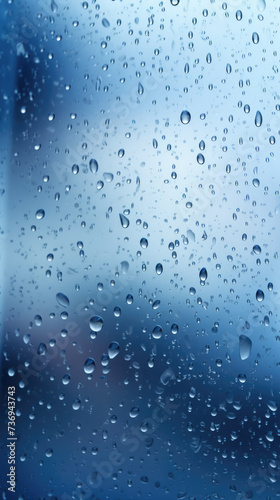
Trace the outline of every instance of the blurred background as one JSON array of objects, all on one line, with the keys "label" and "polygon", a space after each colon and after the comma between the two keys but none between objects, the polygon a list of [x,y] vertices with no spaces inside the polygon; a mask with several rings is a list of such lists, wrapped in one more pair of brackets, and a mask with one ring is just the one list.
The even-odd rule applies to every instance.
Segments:
[{"label": "blurred background", "polygon": [[[1,262],[2,386],[1,498],[130,500],[136,498],[169,499],[273,499],[280,496],[279,419],[279,225],[280,209],[278,161],[280,112],[279,77],[279,7],[276,1],[167,0],[156,2],[109,0],[81,2],[67,1],[1,0],[1,30]],[[16,392],[16,495],[7,490],[7,389],[14,385]]]}]

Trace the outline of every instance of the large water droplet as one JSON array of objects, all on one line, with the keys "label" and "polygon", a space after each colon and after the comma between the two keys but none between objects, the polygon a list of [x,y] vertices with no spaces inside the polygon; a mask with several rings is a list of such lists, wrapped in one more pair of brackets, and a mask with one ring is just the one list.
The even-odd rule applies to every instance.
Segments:
[{"label": "large water droplet", "polygon": [[258,289],[256,293],[256,298],[258,302],[262,302],[264,299],[264,292],[262,290]]},{"label": "large water droplet", "polygon": [[152,305],[152,309],[155,310],[159,308],[161,302],[159,301],[161,300],[155,300]]},{"label": "large water droplet", "polygon": [[90,319],[89,324],[89,325],[92,331],[97,332],[101,331],[101,330],[103,326],[103,319],[99,316],[94,316]]},{"label": "large water droplet", "polygon": [[239,351],[241,360],[245,360],[249,358],[250,354],[251,354],[252,342],[249,337],[248,337],[244,335],[240,335],[239,338]]},{"label": "large water droplet", "polygon": [[257,111],[256,113],[255,120],[255,124],[258,128],[259,127],[262,125],[262,115],[260,111]]},{"label": "large water droplet", "polygon": [[185,110],[181,112],[180,119],[183,124],[188,124],[190,122],[191,118],[191,113],[190,115],[189,111]]},{"label": "large water droplet", "polygon": [[37,220],[40,220],[44,218],[45,216],[45,211],[43,209],[39,209],[39,211],[38,209],[35,215]]},{"label": "large water droplet", "polygon": [[122,227],[124,228],[128,228],[130,223],[128,218],[122,214],[119,214],[120,219]]},{"label": "large water droplet", "polygon": [[54,14],[55,13],[58,11],[58,6],[54,0],[51,0],[51,10]]},{"label": "large water droplet", "polygon": [[66,308],[68,307],[70,302],[69,301],[68,297],[62,293],[57,293],[56,295],[56,299],[59,304],[63,307]]},{"label": "large water droplet", "polygon": [[95,362],[93,358],[92,357],[88,357],[84,364],[84,371],[86,374],[90,374],[94,372],[95,368]]},{"label": "large water droplet", "polygon": [[91,159],[89,163],[90,170],[92,173],[96,173],[98,170],[98,163],[95,159]]},{"label": "large water droplet", "polygon": [[119,353],[120,349],[119,343],[115,341],[114,341],[110,343],[108,350],[108,354],[110,359],[114,359]]}]

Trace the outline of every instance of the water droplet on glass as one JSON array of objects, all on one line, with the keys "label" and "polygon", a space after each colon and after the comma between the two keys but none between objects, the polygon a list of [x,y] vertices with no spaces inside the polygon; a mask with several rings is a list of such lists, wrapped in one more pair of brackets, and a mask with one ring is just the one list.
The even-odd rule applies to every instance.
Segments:
[{"label": "water droplet on glass", "polygon": [[170,2],[172,6],[176,6],[179,5],[180,1],[181,0],[170,0]]},{"label": "water droplet on glass", "polygon": [[121,308],[117,306],[115,307],[113,313],[114,311],[114,316],[116,317],[120,317],[121,315]]},{"label": "water droplet on glass", "polygon": [[67,374],[63,376],[62,381],[63,385],[68,385],[70,381],[71,378],[69,374]]},{"label": "water droplet on glass", "polygon": [[120,349],[119,343],[115,341],[114,341],[110,343],[108,350],[108,355],[110,359],[114,359],[119,353]]},{"label": "water droplet on glass", "polygon": [[103,326],[103,319],[99,316],[94,316],[90,319],[89,324],[90,328],[93,332],[97,332],[101,331],[101,330]]},{"label": "water droplet on glass", "polygon": [[253,252],[258,255],[259,254],[261,253],[261,247],[258,245],[254,245],[253,248]]},{"label": "water droplet on glass", "polygon": [[257,111],[256,113],[255,120],[255,124],[258,128],[259,127],[262,125],[262,115],[260,111]]},{"label": "water droplet on glass", "polygon": [[259,41],[259,36],[257,32],[253,32],[252,36],[252,40],[254,44],[257,44]]},{"label": "water droplet on glass", "polygon": [[259,179],[255,178],[254,178],[252,182],[253,186],[255,187],[259,187],[260,186],[260,182]]},{"label": "water droplet on glass", "polygon": [[244,335],[240,335],[239,338],[239,351],[241,360],[245,360],[249,358],[250,354],[251,354],[252,342],[249,337],[248,337]]},{"label": "water droplet on glass", "polygon": [[56,295],[56,299],[59,304],[60,305],[65,308],[67,308],[68,307],[70,302],[69,301],[68,297],[62,293],[57,293]]},{"label": "water droplet on glass", "polygon": [[241,10],[237,10],[236,14],[236,18],[239,22],[242,18],[242,11]]},{"label": "water droplet on glass", "polygon": [[145,238],[141,238],[140,243],[141,247],[144,249],[148,247],[148,240]]},{"label": "water droplet on glass", "polygon": [[128,294],[126,298],[126,301],[128,305],[131,305],[133,302],[133,296],[130,294]]},{"label": "water droplet on glass", "polygon": [[273,401],[269,401],[267,404],[268,408],[272,411],[274,412],[277,411],[277,404]]},{"label": "water droplet on glass", "polygon": [[130,410],[129,415],[131,418],[135,418],[138,416],[140,409],[138,407],[134,407]]},{"label": "water droplet on glass", "polygon": [[92,173],[96,173],[98,170],[98,163],[95,159],[91,159],[89,163],[90,170]]},{"label": "water droplet on glass", "polygon": [[244,374],[239,374],[238,379],[240,383],[245,383],[247,379],[246,375]]},{"label": "water droplet on glass", "polygon": [[191,118],[191,113],[190,115],[189,111],[185,110],[181,112],[180,119],[183,125],[184,124],[188,124],[190,122]]},{"label": "water droplet on glass", "polygon": [[177,334],[179,330],[179,328],[178,324],[174,323],[171,325],[171,330],[172,334]]},{"label": "water droplet on glass", "polygon": [[207,271],[205,267],[204,267],[200,270],[199,275],[199,277],[201,281],[205,282],[207,279],[208,275]]},{"label": "water droplet on glass", "polygon": [[262,290],[258,289],[256,293],[256,298],[258,302],[262,302],[264,299],[264,292]]},{"label": "water droplet on glass", "polygon": [[91,357],[89,357],[85,362],[83,367],[84,371],[86,374],[90,374],[94,372],[95,368],[95,362],[93,358]]},{"label": "water droplet on glass", "polygon": [[103,18],[102,21],[102,25],[106,28],[110,27],[110,22],[105,18]]},{"label": "water droplet on glass", "polygon": [[45,453],[46,457],[50,458],[53,454],[53,450],[50,448],[48,449],[47,449]]},{"label": "water droplet on glass", "polygon": [[73,401],[72,406],[73,410],[78,410],[80,408],[81,404],[81,403],[80,399],[77,398]]},{"label": "water droplet on glass", "polygon": [[35,325],[37,326],[41,326],[42,322],[42,317],[40,315],[36,315],[34,319]]},{"label": "water droplet on glass", "polygon": [[208,53],[206,57],[206,61],[209,65],[212,61],[212,57],[210,53]]},{"label": "water droplet on glass", "polygon": [[152,305],[152,309],[155,310],[159,308],[161,302],[159,301],[161,300],[155,300]]},{"label": "water droplet on glass", "polygon": [[45,211],[43,209],[39,209],[39,211],[38,209],[35,215],[37,220],[40,220],[44,218],[45,216]]},{"label": "water droplet on glass", "polygon": [[154,327],[152,334],[153,338],[158,339],[160,339],[162,335],[162,328],[158,325]]},{"label": "water droplet on glass", "polygon": [[122,214],[119,214],[120,219],[122,227],[124,228],[128,228],[130,223],[128,218]]},{"label": "water droplet on glass", "polygon": [[200,165],[204,164],[205,160],[204,155],[200,153],[197,155],[197,161]]},{"label": "water droplet on glass", "polygon": [[143,85],[139,82],[138,85],[138,93],[139,95],[143,95],[144,91],[144,89]]},{"label": "water droplet on glass", "polygon": [[162,274],[163,270],[163,267],[161,263],[158,263],[156,266],[156,272],[158,275]]}]

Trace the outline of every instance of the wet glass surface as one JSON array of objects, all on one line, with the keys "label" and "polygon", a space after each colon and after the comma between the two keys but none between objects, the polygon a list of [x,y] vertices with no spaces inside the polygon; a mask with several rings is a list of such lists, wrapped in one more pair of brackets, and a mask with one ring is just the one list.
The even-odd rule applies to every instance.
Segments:
[{"label": "wet glass surface", "polygon": [[[279,91],[279,4],[275,1],[217,1],[166,0],[159,2],[109,0],[81,2],[67,1],[2,0],[1,5],[1,246],[2,398],[1,498],[82,500],[187,499],[275,499],[280,496],[279,418],[279,226],[280,220],[279,163],[280,96]],[[12,446],[15,438],[16,484],[8,483]]]}]

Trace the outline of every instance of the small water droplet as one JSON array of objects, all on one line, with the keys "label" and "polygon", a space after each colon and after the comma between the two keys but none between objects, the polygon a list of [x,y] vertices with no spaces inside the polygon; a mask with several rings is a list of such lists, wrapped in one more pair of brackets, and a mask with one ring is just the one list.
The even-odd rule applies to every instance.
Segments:
[{"label": "small water droplet", "polygon": [[171,330],[172,334],[177,334],[179,330],[179,328],[178,324],[174,323],[171,325]]},{"label": "small water droplet", "polygon": [[260,111],[257,111],[256,113],[255,120],[255,124],[258,128],[259,127],[262,125],[262,115]]},{"label": "small water droplet", "polygon": [[277,411],[277,404],[273,401],[269,401],[267,404],[268,408],[272,411],[274,412]]},{"label": "small water droplet", "polygon": [[239,338],[239,352],[241,360],[245,360],[249,358],[250,354],[251,354],[252,342],[249,337],[248,337],[244,335],[240,335]]},{"label": "small water droplet", "polygon": [[208,275],[207,271],[205,267],[204,267],[200,270],[199,275],[199,277],[201,281],[205,282],[207,279]]},{"label": "small water droplet", "polygon": [[128,218],[122,214],[119,214],[120,219],[122,227],[124,228],[128,228],[130,223]]},{"label": "small water droplet", "polygon": [[141,247],[144,249],[148,247],[148,240],[145,238],[141,238],[140,243]]},{"label": "small water droplet", "polygon": [[138,415],[140,411],[141,410],[137,407],[134,407],[130,410],[129,415],[132,418],[136,418]]},{"label": "small water droplet", "polygon": [[95,159],[91,159],[89,163],[89,167],[91,172],[94,173],[96,173],[98,170],[98,163]]},{"label": "small water droplet", "polygon": [[111,342],[108,349],[108,353],[109,359],[113,359],[119,354],[120,348],[119,343],[115,341]]},{"label": "small water droplet", "polygon": [[45,216],[45,211],[43,209],[39,209],[39,211],[38,209],[35,215],[37,220],[40,220],[44,218]]},{"label": "small water droplet", "polygon": [[203,165],[205,161],[204,155],[200,153],[197,155],[197,162],[201,165]]},{"label": "small water droplet", "polygon": [[81,404],[81,403],[80,399],[77,398],[73,401],[72,406],[73,410],[78,410],[80,408]]},{"label": "small water droplet", "polygon": [[130,294],[128,294],[126,298],[126,301],[128,305],[131,305],[133,302],[133,296]]},{"label": "small water droplet", "polygon": [[41,326],[42,322],[42,317],[40,315],[36,315],[34,319],[35,325],[37,326]]},{"label": "small water droplet", "polygon": [[129,263],[126,261],[122,261],[121,264],[121,270],[122,274],[127,274],[129,270]]},{"label": "small water droplet", "polygon": [[99,316],[94,316],[90,319],[89,324],[90,328],[93,332],[97,332],[101,331],[101,330],[103,326],[103,319]]},{"label": "small water droplet", "polygon": [[161,326],[158,325],[154,327],[152,334],[153,338],[158,339],[160,339],[162,335],[162,330]]},{"label": "small water droplet", "polygon": [[94,372],[95,368],[95,362],[93,358],[92,357],[88,357],[90,358],[87,358],[84,364],[84,368],[83,366],[84,371],[86,374],[90,374]]},{"label": "small water droplet", "polygon": [[180,119],[182,123],[183,124],[187,124],[189,123],[191,119],[191,115],[189,111],[185,110],[181,112]]},{"label": "small water droplet", "polygon": [[256,293],[256,298],[258,302],[262,302],[264,299],[264,292],[262,290],[258,289]]},{"label": "small water droplet", "polygon": [[152,309],[155,310],[159,308],[161,302],[159,301],[161,300],[155,300],[152,305]]},{"label": "small water droplet", "polygon": [[253,248],[253,252],[258,255],[261,253],[261,247],[258,245],[254,245]]},{"label": "small water droplet", "polygon": [[254,44],[258,44],[259,42],[259,36],[257,32],[253,32],[252,36],[252,40]]},{"label": "small water droplet", "polygon": [[71,378],[69,374],[67,374],[63,376],[62,381],[63,385],[68,385],[70,381]]},{"label": "small water droplet", "polygon": [[258,10],[261,12],[263,12],[265,10],[266,6],[266,1],[264,0],[258,0],[257,5]]},{"label": "small water droplet", "polygon": [[139,82],[138,85],[138,93],[139,95],[143,95],[144,91],[144,89],[143,85]]},{"label": "small water droplet", "polygon": [[186,63],[184,67],[184,71],[187,75],[189,72],[189,63]]},{"label": "small water droplet", "polygon": [[242,18],[242,11],[241,10],[237,10],[236,14],[236,18],[239,22]]},{"label": "small water droplet", "polygon": [[50,448],[48,448],[45,453],[46,457],[50,458],[53,454],[53,450]]},{"label": "small water droplet", "polygon": [[110,22],[105,18],[103,18],[102,21],[102,25],[106,28],[110,27]]},{"label": "small water droplet", "polygon": [[62,293],[57,293],[56,295],[56,299],[59,304],[60,305],[65,308],[67,308],[68,307],[70,303],[68,297]]},{"label": "small water droplet", "polygon": [[156,272],[158,275],[162,274],[163,270],[163,267],[161,263],[158,263],[156,266]]}]

